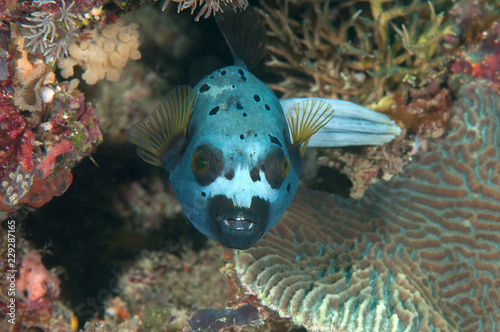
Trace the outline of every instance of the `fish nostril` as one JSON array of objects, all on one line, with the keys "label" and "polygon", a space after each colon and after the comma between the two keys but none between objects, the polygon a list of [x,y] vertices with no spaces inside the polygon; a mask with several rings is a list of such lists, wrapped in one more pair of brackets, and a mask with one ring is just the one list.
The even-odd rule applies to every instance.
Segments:
[{"label": "fish nostril", "polygon": [[225,178],[229,180],[232,180],[234,177],[234,171],[235,170],[231,169],[225,173]]},{"label": "fish nostril", "polygon": [[261,180],[259,170],[257,167],[254,167],[250,172],[250,176],[253,182],[259,181]]}]

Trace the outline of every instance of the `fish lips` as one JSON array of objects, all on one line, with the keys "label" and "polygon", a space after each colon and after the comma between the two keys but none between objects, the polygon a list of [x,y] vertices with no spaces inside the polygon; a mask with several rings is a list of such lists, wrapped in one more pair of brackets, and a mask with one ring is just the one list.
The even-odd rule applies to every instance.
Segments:
[{"label": "fish lips", "polygon": [[270,203],[257,197],[253,197],[250,208],[244,208],[235,206],[231,200],[221,194],[210,199],[209,204],[209,208],[210,228],[215,240],[216,240],[226,247],[237,249],[247,249],[253,246],[264,234],[267,228]]}]

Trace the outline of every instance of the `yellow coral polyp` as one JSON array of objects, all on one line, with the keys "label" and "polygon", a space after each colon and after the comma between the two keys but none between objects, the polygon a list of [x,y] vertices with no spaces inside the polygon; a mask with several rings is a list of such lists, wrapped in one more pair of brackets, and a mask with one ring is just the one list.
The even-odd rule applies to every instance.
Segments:
[{"label": "yellow coral polyp", "polygon": [[88,85],[92,85],[105,78],[111,81],[118,81],[122,70],[129,59],[136,60],[141,58],[141,53],[137,50],[140,44],[139,40],[138,25],[134,24],[124,25],[123,21],[118,22],[107,26],[101,31],[97,30],[92,30],[90,39],[71,46],[69,50],[69,57],[60,61],[57,66],[61,69],[61,76],[68,78],[74,75],[73,66],[80,65],[84,70],[82,77]]}]

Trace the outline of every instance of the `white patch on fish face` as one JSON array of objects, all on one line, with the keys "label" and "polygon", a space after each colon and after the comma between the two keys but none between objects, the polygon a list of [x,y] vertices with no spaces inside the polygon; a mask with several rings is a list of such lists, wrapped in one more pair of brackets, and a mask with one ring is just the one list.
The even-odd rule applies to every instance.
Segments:
[{"label": "white patch on fish face", "polygon": [[218,177],[214,182],[207,186],[204,190],[209,198],[219,195],[223,195],[232,200],[234,205],[237,207],[250,208],[253,197],[258,197],[272,203],[278,194],[278,190],[273,190],[267,181],[263,172],[259,172],[261,180],[254,182],[250,176],[250,168],[239,165],[234,172],[234,177],[230,180],[229,180],[223,176]]}]

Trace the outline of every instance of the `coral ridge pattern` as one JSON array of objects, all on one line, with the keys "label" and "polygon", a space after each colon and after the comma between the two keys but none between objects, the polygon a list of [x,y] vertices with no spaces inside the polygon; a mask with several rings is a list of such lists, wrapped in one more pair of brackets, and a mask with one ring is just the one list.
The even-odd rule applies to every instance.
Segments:
[{"label": "coral ridge pattern", "polygon": [[[361,200],[344,199],[304,190],[299,193],[281,222],[250,250],[237,252],[235,256],[236,271],[246,292],[255,295],[283,317],[291,317],[294,323],[307,327],[309,331],[460,331],[498,331],[500,326],[500,97],[491,88],[472,82],[457,89],[458,100],[454,103],[448,134],[443,143],[420,156],[404,174],[387,183],[380,183],[369,189]],[[463,84],[456,79],[453,86]]]}]

